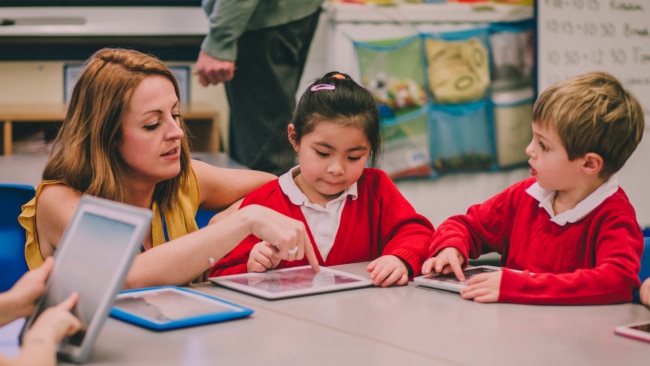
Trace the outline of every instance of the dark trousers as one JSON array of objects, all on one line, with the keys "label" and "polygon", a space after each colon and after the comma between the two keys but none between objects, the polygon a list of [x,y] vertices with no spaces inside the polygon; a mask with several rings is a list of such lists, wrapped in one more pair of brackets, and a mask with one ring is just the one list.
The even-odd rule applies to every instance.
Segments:
[{"label": "dark trousers", "polygon": [[235,77],[225,85],[230,109],[229,144],[230,154],[233,159],[252,169],[265,171],[280,175],[296,164],[295,154],[287,138],[287,125],[292,119],[296,103],[296,96],[311,42],[317,26],[320,13],[320,9],[312,15],[283,25],[246,32],[239,38]]}]

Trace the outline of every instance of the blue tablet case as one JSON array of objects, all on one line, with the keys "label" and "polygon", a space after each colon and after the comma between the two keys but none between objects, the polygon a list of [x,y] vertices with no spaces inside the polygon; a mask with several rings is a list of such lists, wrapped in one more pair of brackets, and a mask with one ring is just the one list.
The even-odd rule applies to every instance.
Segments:
[{"label": "blue tablet case", "polygon": [[221,322],[246,317],[252,314],[254,310],[209,295],[178,286],[160,286],[129,290],[125,290],[119,293],[110,314],[114,318],[146,328],[158,331],[188,327]]}]

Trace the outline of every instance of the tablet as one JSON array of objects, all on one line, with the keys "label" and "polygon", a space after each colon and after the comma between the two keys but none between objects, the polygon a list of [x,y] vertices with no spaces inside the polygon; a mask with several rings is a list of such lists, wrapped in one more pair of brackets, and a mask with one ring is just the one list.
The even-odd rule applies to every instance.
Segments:
[{"label": "tablet", "polygon": [[619,326],[615,328],[615,334],[647,342],[650,342],[650,321],[643,322]]},{"label": "tablet", "polygon": [[51,306],[58,304],[76,291],[79,295],[79,300],[73,311],[83,324],[82,330],[72,336],[66,338],[59,344],[57,352],[61,358],[79,363],[84,362],[87,358],[110,310],[116,295],[123,284],[127,273],[142,241],[150,226],[152,215],[150,210],[91,196],[83,195],[62,237],[54,256],[55,262],[54,267],[46,283],[45,292],[37,303],[35,310],[25,323],[20,334],[21,340],[38,315]]},{"label": "tablet", "polygon": [[373,286],[370,279],[325,267],[320,266],[320,272],[314,272],[310,266],[295,267],[268,271],[261,273],[249,273],[208,278],[215,284],[262,298],[270,300],[308,295]]},{"label": "tablet", "polygon": [[[415,277],[413,280],[416,285],[438,289],[455,292],[460,292],[466,285],[466,281],[459,281],[453,272],[448,274],[432,274]],[[480,266],[469,267],[464,270],[464,274],[467,280],[468,279],[478,274],[501,270],[501,268],[496,266],[482,265]]]},{"label": "tablet", "polygon": [[241,306],[215,297],[185,288],[173,286],[162,286],[122,291],[117,297],[110,313],[112,317],[143,327],[154,330],[167,330],[219,322],[246,317],[252,314],[253,310]]}]

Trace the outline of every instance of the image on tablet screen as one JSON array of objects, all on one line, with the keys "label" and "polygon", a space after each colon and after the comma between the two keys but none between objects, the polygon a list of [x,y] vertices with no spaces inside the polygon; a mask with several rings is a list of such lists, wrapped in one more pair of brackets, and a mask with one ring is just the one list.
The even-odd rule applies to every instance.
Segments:
[{"label": "image on tablet screen", "polygon": [[195,317],[209,314],[235,311],[236,309],[220,303],[211,300],[203,296],[195,295],[188,292],[183,292],[170,288],[142,293],[125,294],[118,296],[114,304],[114,307],[127,312],[160,324],[190,317]]},{"label": "image on tablet screen", "polygon": [[331,286],[335,284],[351,283],[359,281],[356,279],[342,276],[338,274],[324,271],[318,272],[314,272],[310,267],[291,271],[285,271],[260,273],[259,276],[252,275],[247,278],[234,278],[230,281],[237,283],[276,293],[277,292],[284,292],[293,290],[297,290]]},{"label": "image on tablet screen", "polygon": [[[453,272],[448,274],[432,274],[424,278],[435,279],[441,281],[447,282],[462,283],[457,278]],[[472,268],[464,269],[463,273],[465,274],[466,280],[476,275],[481,273],[494,272],[496,269],[481,267],[476,267]]]}]

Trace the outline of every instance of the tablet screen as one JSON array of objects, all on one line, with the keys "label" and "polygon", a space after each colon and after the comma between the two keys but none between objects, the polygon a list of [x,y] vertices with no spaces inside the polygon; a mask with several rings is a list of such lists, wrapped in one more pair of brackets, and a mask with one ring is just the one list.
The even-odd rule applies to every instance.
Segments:
[{"label": "tablet screen", "polygon": [[[431,279],[435,279],[439,281],[461,283],[453,272],[446,274],[433,274],[425,276],[423,278]],[[478,274],[482,273],[493,272],[499,269],[497,269],[486,267],[474,267],[463,270],[463,272],[467,280],[468,279]]]},{"label": "tablet screen", "polygon": [[241,285],[250,286],[270,292],[277,293],[298,290],[321,288],[334,285],[358,282],[360,280],[327,271],[315,272],[309,267],[307,268],[300,268],[292,271],[272,272],[256,275],[252,274],[246,277],[233,278],[232,281]]},{"label": "tablet screen", "polygon": [[269,271],[262,273],[251,273],[209,278],[213,283],[269,299],[273,299],[327,292],[348,289],[371,286],[373,282],[369,279],[321,266],[321,272],[314,272],[310,265]]},{"label": "tablet screen", "polygon": [[643,323],[645,324],[640,324],[632,326],[630,326],[630,328],[646,332],[650,333],[650,323]]},{"label": "tablet screen", "polygon": [[226,321],[246,317],[252,314],[253,310],[225,300],[183,287],[171,286],[162,286],[123,291],[118,295],[110,314],[115,318],[143,327],[160,331]]},{"label": "tablet screen", "polygon": [[138,316],[154,323],[162,324],[186,318],[202,316],[213,313],[232,312],[239,309],[226,303],[215,301],[210,298],[192,293],[171,288],[161,288],[154,290],[120,294],[114,303],[114,307],[121,310]]},{"label": "tablet screen", "polygon": [[463,272],[466,278],[466,281],[459,281],[455,274],[453,272],[446,274],[435,273],[416,277],[413,280],[417,285],[455,292],[460,292],[466,285],[467,279],[482,273],[492,272],[501,270],[501,268],[499,267],[484,265],[466,268]]}]

